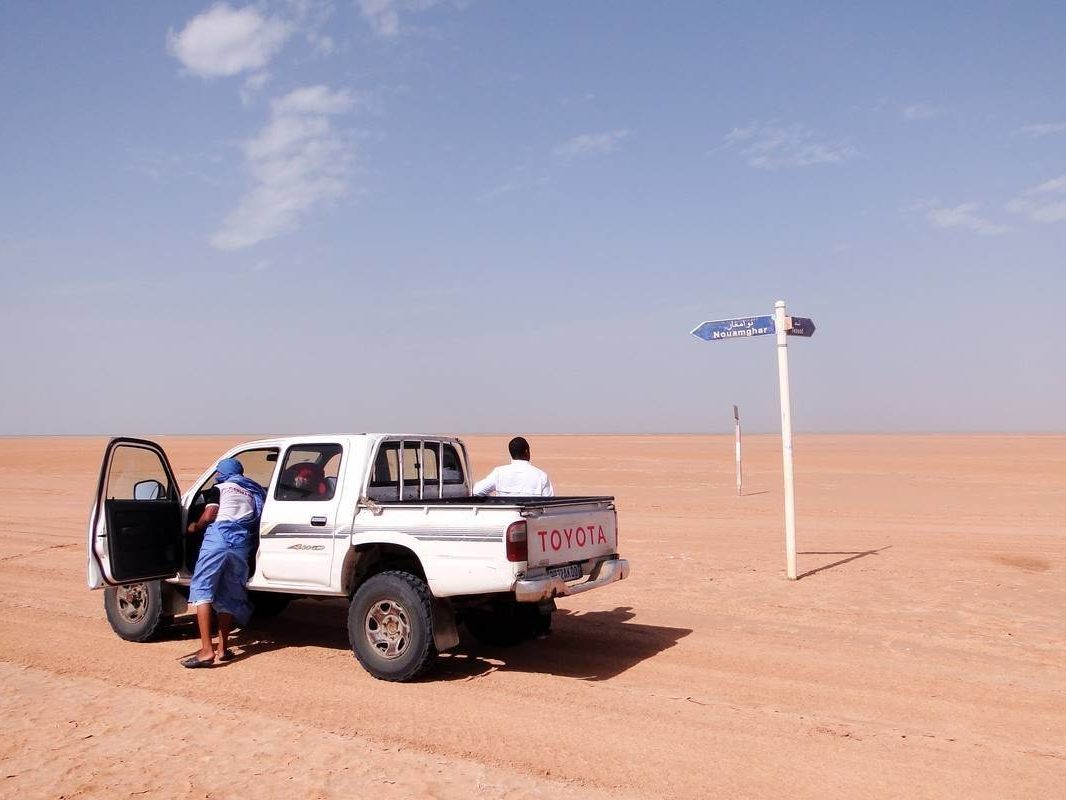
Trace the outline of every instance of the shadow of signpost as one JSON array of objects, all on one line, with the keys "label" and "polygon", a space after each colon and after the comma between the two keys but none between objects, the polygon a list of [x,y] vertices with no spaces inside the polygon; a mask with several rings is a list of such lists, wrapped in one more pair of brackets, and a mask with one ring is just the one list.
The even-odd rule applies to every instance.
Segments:
[{"label": "shadow of signpost", "polygon": [[797,553],[797,555],[844,555],[848,557],[833,562],[799,574],[796,579],[802,579],[813,575],[845,564],[867,556],[874,555],[892,547],[892,545],[887,545],[882,547],[865,551],[806,551]]}]

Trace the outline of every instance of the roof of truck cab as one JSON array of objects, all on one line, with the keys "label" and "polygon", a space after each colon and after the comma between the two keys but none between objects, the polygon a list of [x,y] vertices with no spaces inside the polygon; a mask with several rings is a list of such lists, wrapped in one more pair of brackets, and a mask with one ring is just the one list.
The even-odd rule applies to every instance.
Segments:
[{"label": "roof of truck cab", "polygon": [[252,446],[281,446],[297,443],[307,444],[336,442],[340,440],[349,440],[364,438],[369,440],[396,439],[424,440],[428,439],[441,440],[458,440],[460,437],[450,434],[399,432],[366,432],[364,433],[323,433],[292,435],[265,439],[252,440],[240,443],[237,447],[244,448]]}]

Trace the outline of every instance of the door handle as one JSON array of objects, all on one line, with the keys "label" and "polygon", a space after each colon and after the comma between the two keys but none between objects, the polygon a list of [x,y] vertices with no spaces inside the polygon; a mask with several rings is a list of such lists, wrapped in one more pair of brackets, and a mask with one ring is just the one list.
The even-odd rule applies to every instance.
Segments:
[{"label": "door handle", "polygon": [[324,516],[313,516],[310,520],[310,525],[318,527],[325,526],[327,523],[327,518]]}]

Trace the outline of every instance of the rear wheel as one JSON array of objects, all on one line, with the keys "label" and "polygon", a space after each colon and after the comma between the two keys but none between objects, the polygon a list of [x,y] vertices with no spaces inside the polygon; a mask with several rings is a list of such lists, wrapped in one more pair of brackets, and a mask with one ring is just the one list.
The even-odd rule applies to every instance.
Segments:
[{"label": "rear wheel", "polygon": [[416,677],[429,666],[436,654],[434,645],[430,594],[427,585],[417,576],[402,571],[386,571],[373,576],[365,581],[354,594],[349,611],[349,636],[354,655],[372,676],[389,681],[407,681]]},{"label": "rear wheel", "polygon": [[113,630],[124,640],[136,642],[145,642],[157,635],[172,622],[172,617],[164,613],[164,599],[161,581],[151,581],[106,588],[104,594],[104,605],[107,618]]}]

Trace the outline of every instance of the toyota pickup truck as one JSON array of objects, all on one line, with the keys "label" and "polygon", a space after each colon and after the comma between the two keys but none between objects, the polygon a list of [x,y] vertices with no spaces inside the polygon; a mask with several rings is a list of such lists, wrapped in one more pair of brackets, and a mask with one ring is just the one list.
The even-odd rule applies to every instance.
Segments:
[{"label": "toyota pickup truck", "polygon": [[[618,555],[616,512],[613,497],[474,497],[466,447],[455,437],[406,434],[362,434],[289,437],[248,442],[219,455],[240,459],[247,475],[268,489],[247,587],[258,615],[278,613],[296,597],[343,597],[349,599],[348,632],[355,657],[370,674],[384,680],[407,681],[425,672],[438,653],[458,645],[460,623],[481,642],[505,646],[548,632],[556,598],[596,589],[628,577],[629,563]],[[187,609],[188,585],[203,537],[186,534],[187,523],[198,519],[215,480],[214,461],[182,496],[163,448],[151,441],[118,437],[107,444],[88,528],[88,586],[104,590],[105,615],[116,634],[129,641],[147,641]]]}]

